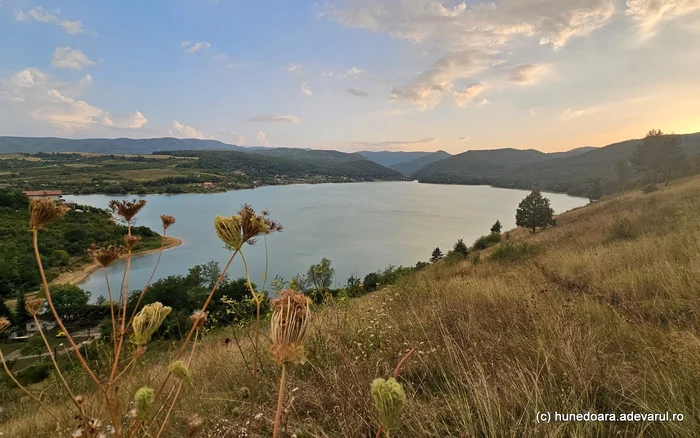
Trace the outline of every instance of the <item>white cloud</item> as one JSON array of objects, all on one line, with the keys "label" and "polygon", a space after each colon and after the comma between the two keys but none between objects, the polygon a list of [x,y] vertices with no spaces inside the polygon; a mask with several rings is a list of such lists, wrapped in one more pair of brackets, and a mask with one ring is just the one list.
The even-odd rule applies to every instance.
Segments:
[{"label": "white cloud", "polygon": [[[571,38],[586,35],[607,23],[615,11],[614,0],[518,0],[484,1],[467,6],[464,1],[453,7],[445,7],[440,0],[332,0],[323,5],[323,15],[331,18],[348,27],[363,29],[416,43],[432,42],[440,44],[450,50],[460,50],[478,48],[497,48],[521,36],[535,38],[542,44],[550,44],[555,48],[561,47]],[[675,0],[690,2],[695,0]]]},{"label": "white cloud", "polygon": [[88,58],[81,50],[75,49],[68,47],[56,47],[53,56],[51,65],[55,68],[64,69],[81,70],[86,67],[95,65],[96,63]]},{"label": "white cloud", "polygon": [[489,100],[484,98],[485,99],[481,99],[478,103],[479,106],[482,106],[487,105],[491,103]]},{"label": "white cloud", "polygon": [[625,15],[630,17],[637,22],[644,31],[652,32],[657,24],[664,20],[668,20],[700,10],[700,1],[696,0],[626,0],[626,6]]},{"label": "white cloud", "polygon": [[374,148],[390,148],[400,146],[412,145],[423,144],[428,144],[433,143],[437,139],[430,137],[426,138],[411,140],[393,140],[378,142],[352,142],[353,145],[358,146]]},{"label": "white cloud", "polygon": [[459,141],[467,141],[471,140],[471,137],[467,136],[463,136],[458,138]]},{"label": "white cloud", "polygon": [[226,66],[227,69],[236,69],[243,66],[243,64],[228,63]]},{"label": "white cloud", "polygon": [[312,92],[309,88],[306,82],[303,82],[301,86],[301,93],[307,96],[312,96],[313,93]]},{"label": "white cloud", "polygon": [[527,112],[532,116],[536,116],[537,114],[537,113],[535,109],[536,108],[532,108]]},{"label": "white cloud", "polygon": [[172,121],[172,129],[168,132],[172,135],[182,138],[194,138],[201,139],[205,138],[204,134],[200,131],[193,127],[181,124],[177,121]]},{"label": "white cloud", "polygon": [[88,75],[82,78],[78,84],[69,84],[51,81],[48,75],[36,68],[26,68],[16,72],[8,79],[0,79],[0,99],[11,103],[0,105],[0,108],[10,111],[14,114],[27,115],[34,123],[41,122],[47,123],[64,133],[71,133],[89,128],[137,129],[142,127],[148,123],[148,119],[138,111],[126,114],[113,114],[103,109],[68,95],[74,90],[89,86],[92,82],[92,78]]},{"label": "white cloud", "polygon": [[224,61],[228,60],[228,56],[225,54],[218,54],[214,56],[213,57],[212,59],[216,61]]},{"label": "white cloud", "polygon": [[549,66],[537,64],[522,64],[516,66],[511,69],[508,75],[508,80],[514,82],[524,85],[535,83],[535,82],[549,71]]},{"label": "white cloud", "polygon": [[[404,86],[394,88],[391,93],[390,100],[402,100],[412,103],[420,110],[433,109],[445,95],[453,95],[460,107],[470,95],[465,95],[465,90],[453,92],[454,81],[461,78],[467,78],[494,65],[500,64],[502,61],[492,59],[486,52],[478,50],[468,50],[444,56],[434,63],[432,68],[420,74],[410,83]],[[471,90],[472,93],[477,90]]]},{"label": "white cloud", "polygon": [[296,124],[300,122],[300,120],[298,117],[291,115],[272,115],[264,114],[262,115],[258,115],[251,118],[250,121],[257,122],[274,122],[292,124]]},{"label": "white cloud", "polygon": [[256,137],[256,139],[259,143],[260,144],[265,146],[269,146],[269,141],[267,140],[267,136],[263,131],[259,131]]},{"label": "white cloud", "polygon": [[397,108],[398,109],[393,109],[388,111],[386,114],[389,115],[399,115],[403,114],[403,112],[402,110]]},{"label": "white cloud", "polygon": [[364,74],[365,70],[364,69],[360,69],[356,67],[352,67],[346,71],[337,75],[338,78],[354,77],[358,77]]},{"label": "white cloud", "polygon": [[465,107],[472,101],[481,93],[485,90],[486,87],[483,84],[477,83],[465,87],[461,90],[454,91],[455,104],[459,107]]},{"label": "white cloud", "polygon": [[583,115],[588,111],[584,110],[574,110],[570,108],[567,108],[560,116],[561,121],[566,121],[574,119]]},{"label": "white cloud", "polygon": [[300,65],[296,64],[294,64],[293,63],[283,67],[285,71],[296,74],[300,74],[304,68]]},{"label": "white cloud", "polygon": [[352,88],[348,88],[346,91],[350,94],[359,97],[369,97],[369,93],[367,91],[353,87]]},{"label": "white cloud", "polygon": [[69,34],[78,34],[83,33],[83,26],[80,21],[62,20],[58,16],[51,13],[42,7],[40,6],[29,10],[26,14],[22,9],[14,11],[14,19],[17,21],[26,21],[30,18],[38,22],[45,23],[54,23],[61,27]]},{"label": "white cloud", "polygon": [[192,42],[187,40],[180,42],[180,46],[185,49],[186,52],[190,54],[194,54],[199,51],[207,50],[211,47],[211,43],[205,41],[203,42]]}]

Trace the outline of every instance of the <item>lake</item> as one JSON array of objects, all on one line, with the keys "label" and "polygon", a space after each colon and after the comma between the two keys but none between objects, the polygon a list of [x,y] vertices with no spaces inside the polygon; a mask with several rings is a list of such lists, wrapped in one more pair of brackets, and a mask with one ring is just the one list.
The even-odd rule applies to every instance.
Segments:
[{"label": "lake", "polygon": [[[375,182],[363,183],[274,186],[221,193],[135,196],[147,200],[147,205],[137,217],[137,225],[145,225],[157,231],[161,230],[160,214],[173,215],[177,221],[168,233],[183,240],[183,245],[164,252],[155,279],[186,273],[190,267],[213,260],[224,266],[230,255],[216,235],[212,222],[216,215],[229,216],[235,214],[243,203],[249,203],[259,212],[265,209],[271,210],[271,217],[284,225],[284,231],[268,236],[269,261],[268,284],[277,274],[287,280],[326,257],[331,260],[336,274],[335,283],[343,285],[351,274],[363,276],[391,265],[413,266],[419,261],[428,261],[434,248],[439,247],[445,254],[460,237],[469,245],[479,236],[486,234],[497,219],[501,221],[504,231],[515,227],[515,213],[518,203],[530,192],[481,186],[421,184],[417,182]],[[142,288],[150,275],[158,254],[149,254],[132,259],[130,289]],[[250,267],[252,280],[260,286],[265,265],[265,250],[262,239],[252,247],[243,247]],[[587,204],[589,200],[561,194],[547,193],[556,214]],[[111,199],[130,199],[134,196],[83,195],[64,197],[69,201],[105,208]],[[103,271],[98,271],[81,283],[80,287],[92,292],[92,299],[106,295]],[[110,268],[112,284],[119,285],[125,262],[119,261]],[[243,262],[237,256],[229,271],[230,278],[244,276]]]}]

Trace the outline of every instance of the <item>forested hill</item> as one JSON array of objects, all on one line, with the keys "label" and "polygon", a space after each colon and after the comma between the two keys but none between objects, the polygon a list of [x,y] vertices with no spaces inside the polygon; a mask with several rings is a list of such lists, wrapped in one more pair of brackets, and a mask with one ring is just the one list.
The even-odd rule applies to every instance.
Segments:
[{"label": "forested hill", "polygon": [[402,173],[405,175],[410,175],[428,165],[445,159],[451,157],[451,155],[445,151],[439,150],[439,151],[408,161],[389,166],[392,169]]},{"label": "forested hill", "polygon": [[[578,155],[558,157],[532,150],[524,151],[509,149],[482,151],[469,151],[429,165],[412,175],[421,181],[429,183],[466,184],[482,184],[507,188],[530,189],[536,186],[543,190],[562,192],[582,196],[586,195],[593,181],[597,178],[601,178],[604,191],[612,193],[619,184],[613,168],[620,163],[626,164],[627,181],[635,181],[640,176],[628,162],[642,140],[634,139],[587,151]],[[689,165],[694,167],[700,152],[700,133],[680,135],[682,148],[690,158]]]},{"label": "forested hill", "polygon": [[0,137],[0,154],[10,153],[67,152],[97,153],[104,154],[150,154],[159,150],[236,150],[247,151],[247,148],[228,144],[215,140],[166,138],[138,139],[121,138],[113,139],[69,139],[46,137]]}]

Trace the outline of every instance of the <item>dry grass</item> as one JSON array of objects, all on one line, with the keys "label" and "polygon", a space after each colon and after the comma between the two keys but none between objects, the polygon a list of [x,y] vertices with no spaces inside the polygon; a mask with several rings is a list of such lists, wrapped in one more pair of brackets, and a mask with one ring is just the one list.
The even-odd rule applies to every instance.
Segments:
[{"label": "dry grass", "polygon": [[[293,399],[283,419],[287,437],[373,437],[378,421],[368,392],[373,378],[390,376],[397,361],[412,346],[418,351],[403,367],[399,381],[404,384],[409,399],[402,428],[391,437],[638,437],[647,436],[694,437],[700,427],[700,177],[680,182],[652,194],[630,193],[561,215],[558,226],[533,235],[524,230],[512,231],[510,241],[526,241],[539,249],[521,260],[492,261],[484,253],[476,266],[467,261],[453,266],[438,264],[378,293],[317,309],[307,344],[308,363],[290,368],[289,385]],[[195,387],[185,389],[173,412],[165,437],[185,437],[187,418],[197,412],[204,420],[201,437],[239,437],[240,428],[246,428],[249,436],[269,436],[275,411],[279,368],[265,358],[261,364],[259,392],[246,398],[242,388],[255,389],[245,362],[234,342],[224,348],[223,337],[231,337],[230,327],[207,336],[191,368],[195,376]],[[1,431],[12,437],[56,437],[51,419],[24,400],[7,406]],[[683,413],[684,422],[582,422],[538,424],[534,415],[539,411],[574,413]],[[124,394],[159,381],[156,372],[167,356],[152,354],[143,373],[124,383]],[[615,233],[614,222],[625,217],[631,222],[630,234],[622,237]],[[243,352],[250,353],[249,330],[237,330]],[[65,419],[70,417],[69,403],[51,403]],[[55,391],[54,384],[46,381],[33,390]],[[86,379],[82,387],[86,395],[91,392]]]}]

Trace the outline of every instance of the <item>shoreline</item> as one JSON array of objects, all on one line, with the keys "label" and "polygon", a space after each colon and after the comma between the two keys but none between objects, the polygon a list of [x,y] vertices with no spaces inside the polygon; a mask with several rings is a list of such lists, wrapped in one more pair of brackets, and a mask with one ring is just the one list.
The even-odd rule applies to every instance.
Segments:
[{"label": "shoreline", "polygon": [[[102,267],[98,263],[94,262],[61,274],[49,283],[51,284],[70,284],[77,285]],[[176,237],[164,235],[165,244],[162,249],[164,251],[180,246],[183,242],[182,240]],[[132,258],[159,252],[161,248],[156,248],[148,250],[133,253]],[[127,258],[124,255],[120,260]]]}]

